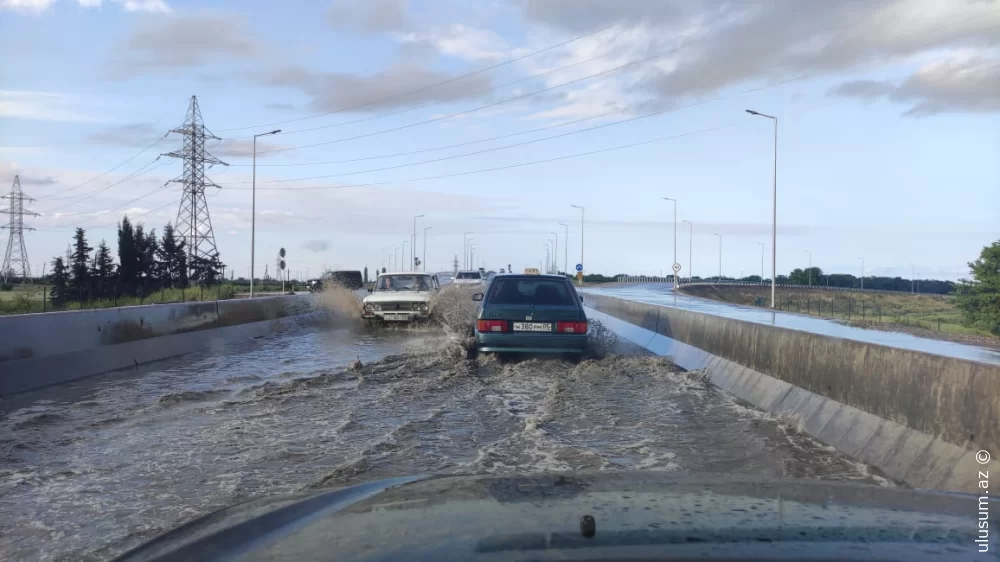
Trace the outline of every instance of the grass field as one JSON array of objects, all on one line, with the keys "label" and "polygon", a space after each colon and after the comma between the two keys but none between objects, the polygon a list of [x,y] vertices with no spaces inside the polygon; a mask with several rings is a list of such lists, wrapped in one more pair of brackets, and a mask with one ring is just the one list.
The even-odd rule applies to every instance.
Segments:
[{"label": "grass field", "polygon": [[[1000,339],[986,331],[963,325],[961,312],[955,305],[953,296],[944,295],[844,292],[819,289],[785,289],[779,287],[776,296],[776,307],[782,310],[844,320],[853,324],[885,328],[908,327],[927,332],[986,338],[985,343],[993,342],[1000,343]],[[766,287],[716,287],[706,286],[683,289],[689,294],[737,304],[756,306],[770,306],[770,289]]]},{"label": "grass field", "polygon": [[[163,289],[141,297],[123,297],[69,302],[58,308],[53,308],[48,292],[49,286],[36,284],[32,285],[15,285],[11,291],[0,291],[0,315],[6,315],[45,312],[57,310],[70,310],[108,308],[149,304],[208,301],[234,298],[236,294],[243,290],[242,286],[226,284],[209,288],[192,287],[185,289]],[[280,286],[268,286],[261,289],[280,290]]]}]

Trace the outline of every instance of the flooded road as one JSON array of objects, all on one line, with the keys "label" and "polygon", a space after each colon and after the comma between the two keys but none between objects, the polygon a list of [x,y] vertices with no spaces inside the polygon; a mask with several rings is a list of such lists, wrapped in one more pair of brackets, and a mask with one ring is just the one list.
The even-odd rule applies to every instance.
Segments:
[{"label": "flooded road", "polygon": [[[390,476],[424,472],[452,473],[643,469],[664,471],[717,472],[846,480],[892,485],[866,467],[708,386],[697,373],[683,373],[666,360],[616,342],[607,357],[575,364],[551,358],[501,362],[489,356],[469,361],[457,339],[439,326],[383,331],[341,321],[333,325],[305,325],[289,332],[237,343],[215,353],[194,354],[153,365],[141,377],[130,371],[0,399],[0,560],[105,560],[201,514],[253,497],[320,487],[337,487]],[[360,356],[362,367],[348,366]]]}]

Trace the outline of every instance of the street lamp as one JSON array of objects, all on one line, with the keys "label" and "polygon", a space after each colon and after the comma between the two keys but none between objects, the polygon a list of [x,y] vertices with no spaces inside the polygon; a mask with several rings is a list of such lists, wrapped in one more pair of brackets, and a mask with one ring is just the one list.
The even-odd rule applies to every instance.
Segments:
[{"label": "street lamp", "polygon": [[[407,245],[408,241],[402,241],[402,250],[400,263],[401,267],[400,271],[406,271],[406,253]],[[411,254],[413,253],[413,249],[411,246]]]},{"label": "street lamp", "polygon": [[[571,204],[570,206],[574,208],[580,209],[581,213],[581,256],[580,261],[581,267],[584,263],[584,232],[585,210],[583,206],[575,205]],[[582,276],[579,284],[582,286]]]},{"label": "street lamp", "polygon": [[417,219],[425,217],[425,215],[421,214],[423,215],[418,215],[413,218],[413,229],[411,241],[411,252],[410,271],[416,271],[416,259],[415,255],[416,239],[416,223]]},{"label": "street lamp", "polygon": [[468,239],[468,243],[465,254],[464,258],[466,261],[466,269],[469,270],[474,269],[474,265],[472,261],[471,250],[474,244],[475,239],[476,238],[472,237]]},{"label": "street lamp", "polygon": [[399,262],[397,257],[397,253],[400,249],[400,247],[396,247],[393,253],[393,257],[394,271],[399,271],[398,266],[399,268]]},{"label": "street lamp", "polygon": [[476,247],[474,243],[470,243],[468,259],[469,259],[469,270],[475,269],[474,260],[474,251]]},{"label": "street lamp", "polygon": [[764,255],[765,247],[764,243],[758,243],[760,242],[756,243],[761,247],[761,274],[760,276],[762,284],[764,281]]},{"label": "street lamp", "polygon": [[468,257],[468,242],[467,237],[471,232],[471,231],[463,233],[463,266],[467,271],[468,265],[467,261]]},{"label": "street lamp", "polygon": [[808,285],[811,286],[811,267],[812,269],[811,260],[811,251],[806,250],[805,252],[809,255],[809,259],[808,280]]},{"label": "street lamp", "polygon": [[752,115],[764,117],[773,120],[774,125],[773,175],[772,196],[772,268],[771,291],[771,308],[775,308],[776,257],[776,189],[777,167],[777,145],[778,123],[777,117],[761,113],[747,108],[746,112]]},{"label": "street lamp", "polygon": [[857,258],[861,261],[861,271],[860,286],[861,290],[863,290],[864,274],[864,258],[862,257]]},{"label": "street lamp", "polygon": [[665,197],[662,198],[673,203],[674,217],[673,221],[674,225],[673,246],[674,244],[673,261],[671,269],[674,272],[674,279],[673,290],[676,290],[678,278],[676,270],[674,268],[674,264],[677,264],[677,203],[676,199]]},{"label": "street lamp", "polygon": [[427,231],[433,228],[432,226],[428,226],[424,228],[423,247],[422,258],[423,256],[422,271],[426,272],[426,266],[427,260],[426,256],[427,236]]},{"label": "street lamp", "polygon": [[712,233],[719,238],[719,268],[718,281],[721,282],[722,280],[722,235],[718,233]]},{"label": "street lamp", "polygon": [[914,293],[915,267],[914,264],[911,263],[911,293]]},{"label": "street lamp", "polygon": [[256,169],[256,139],[260,136],[274,135],[281,132],[281,128],[269,132],[253,135],[253,152],[252,175],[252,219],[251,242],[251,261],[250,284],[250,297],[254,297],[254,282],[255,260],[255,191]]},{"label": "street lamp", "polygon": [[[550,234],[553,234],[555,237],[555,246],[553,252],[552,261],[553,267],[556,271],[557,274],[558,272],[557,258],[558,252],[558,233],[550,230]],[[564,239],[564,246],[566,241]]]},{"label": "street lamp", "polygon": [[564,227],[564,275],[568,273],[568,225],[563,223],[558,223],[559,225]]},{"label": "street lamp", "polygon": [[684,222],[689,224],[689,272],[688,270],[689,280],[693,281],[693,240],[693,222],[686,220],[683,221]]}]

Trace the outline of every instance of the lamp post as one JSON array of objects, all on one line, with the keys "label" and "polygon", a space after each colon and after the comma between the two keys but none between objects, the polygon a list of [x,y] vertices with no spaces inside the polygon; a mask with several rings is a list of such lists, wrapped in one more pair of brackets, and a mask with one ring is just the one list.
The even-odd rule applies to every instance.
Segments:
[{"label": "lamp post", "polygon": [[776,257],[776,189],[777,167],[777,147],[778,121],[777,117],[761,113],[747,108],[746,112],[752,115],[763,117],[773,120],[774,126],[773,174],[772,191],[772,268],[771,291],[771,308],[775,308]]},{"label": "lamp post", "polygon": [[394,250],[393,255],[393,261],[394,269],[395,271],[399,271],[399,262],[397,257],[397,253],[400,249],[400,247],[396,247]]},{"label": "lamp post", "polygon": [[563,223],[559,223],[559,225],[564,227],[564,274],[568,274],[568,225]]},{"label": "lamp post", "polygon": [[[553,234],[555,237],[555,244],[553,252],[552,259],[553,268],[558,273],[557,257],[558,253],[558,233],[550,230],[550,234]],[[564,242],[565,245],[565,239]]]},{"label": "lamp post", "polygon": [[425,215],[421,214],[423,215],[418,215],[413,218],[413,230],[411,240],[411,250],[410,271],[416,271],[416,256],[415,252],[416,244],[416,223],[417,219],[425,217]]},{"label": "lamp post", "polygon": [[693,283],[693,222],[686,220],[681,222],[689,223],[689,270],[688,272],[689,278]]},{"label": "lamp post", "polygon": [[713,234],[718,237],[719,241],[719,268],[718,281],[721,282],[722,280],[722,235],[718,233]]},{"label": "lamp post", "polygon": [[[408,241],[402,241],[402,250],[400,263],[401,267],[400,271],[406,271],[406,253],[407,245]],[[411,254],[413,253],[413,249],[411,246]]]},{"label": "lamp post", "polygon": [[[584,234],[585,214],[585,210],[583,206],[575,205],[570,204],[571,207],[579,209],[581,212],[581,253],[580,264],[583,265],[584,263]],[[579,284],[582,286],[582,277]]]},{"label": "lamp post", "polygon": [[911,293],[914,293],[915,277],[915,267],[911,262]]},{"label": "lamp post", "polygon": [[765,247],[764,243],[758,243],[760,242],[756,243],[761,247],[761,274],[760,276],[762,284],[764,281],[764,255]]},{"label": "lamp post", "polygon": [[427,260],[426,256],[427,238],[427,230],[434,228],[431,226],[424,227],[423,246],[422,258],[423,260],[422,267],[422,271],[426,272],[426,266]]},{"label": "lamp post", "polygon": [[811,260],[811,251],[807,250],[804,252],[809,255],[809,259],[808,278],[808,285],[811,286],[811,267],[812,269]]},{"label": "lamp post", "polygon": [[259,136],[273,135],[281,132],[281,128],[269,132],[253,135],[252,181],[252,218],[251,241],[251,261],[250,284],[250,297],[254,297],[254,282],[255,260],[255,197],[256,163],[256,141]]},{"label": "lamp post", "polygon": [[864,287],[864,285],[863,287],[864,277],[864,258],[862,257],[857,258],[861,261],[861,270],[860,287],[862,291]]},{"label": "lamp post", "polygon": [[[673,264],[677,264],[677,203],[676,199],[665,197],[662,199],[673,202],[674,217],[673,221],[674,225],[673,246],[673,260],[671,269],[673,270]],[[674,272],[674,277],[673,290],[676,290],[678,278],[676,270]]]},{"label": "lamp post", "polygon": [[467,236],[472,232],[463,232],[463,265],[464,269],[468,269],[468,262],[467,264],[468,256],[468,243]]}]

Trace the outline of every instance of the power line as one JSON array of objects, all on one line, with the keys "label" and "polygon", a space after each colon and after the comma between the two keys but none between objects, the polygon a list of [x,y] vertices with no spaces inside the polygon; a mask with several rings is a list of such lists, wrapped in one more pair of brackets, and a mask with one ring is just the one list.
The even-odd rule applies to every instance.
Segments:
[{"label": "power line", "polygon": [[[564,160],[587,156],[635,147],[710,132],[739,125],[734,123],[685,133],[646,140],[633,143],[556,157],[489,168],[456,173],[429,176],[399,180],[367,183],[291,188],[274,188],[262,187],[257,190],[278,191],[306,191],[361,187],[367,187],[398,184],[458,177],[511,169]],[[234,187],[228,189],[239,190],[250,190],[250,187]]]},{"label": "power line", "polygon": [[[716,101],[721,98],[714,98],[680,107],[667,109],[622,120],[540,138],[481,150],[410,163],[358,171],[300,178],[293,178],[277,180],[265,180],[257,183],[284,183],[346,176],[385,171],[439,162],[471,156],[542,142],[588,132],[662,115],[669,112],[676,111]],[[246,181],[228,183],[223,185],[231,185],[251,183]]]},{"label": "power line", "polygon": [[[380,113],[347,121],[303,129],[282,132],[282,136],[306,132],[310,132],[350,125],[383,118],[419,110],[452,102],[448,101],[433,101],[419,105],[396,110],[386,113]],[[529,81],[596,61],[610,56],[616,53],[609,52],[559,67],[538,73],[489,88],[490,93],[510,86]],[[242,137],[230,137],[229,140],[235,140],[252,138],[252,135]]]},{"label": "power line", "polygon": [[438,87],[497,69],[558,48],[600,33],[612,28],[618,24],[613,24],[573,38],[484,68],[439,82],[418,88],[380,98],[361,104],[349,107],[288,120],[219,130],[221,132],[251,129],[261,127],[268,127],[322,117],[338,113],[354,111]]},{"label": "power line", "polygon": [[164,140],[169,134],[168,132],[152,143],[122,162],[110,169],[86,181],[71,187],[63,191],[62,194],[70,192],[103,177],[127,164],[136,158]]},{"label": "power line", "polygon": [[473,113],[478,111],[534,96],[567,86],[619,71],[628,67],[633,66],[672,54],[680,50],[680,48],[625,63],[621,65],[596,73],[524,94],[501,100],[466,110],[417,122],[378,131],[312,144],[258,151],[258,155],[268,153],[285,152],[318,146],[321,146],[370,137],[386,133],[393,132]]},{"label": "power line", "polygon": [[[62,205],[43,211],[43,214],[50,214],[57,210],[74,205],[97,194],[102,193],[116,186],[131,180],[145,175],[165,165],[165,163],[162,163],[149,169],[148,168],[159,160],[159,156],[130,174],[117,181],[96,190],[77,196],[71,196],[74,200]],[[64,213],[63,215],[70,216],[68,215],[86,214],[86,212],[79,212],[77,213]],[[61,197],[53,199],[66,199],[66,197]]]}]

